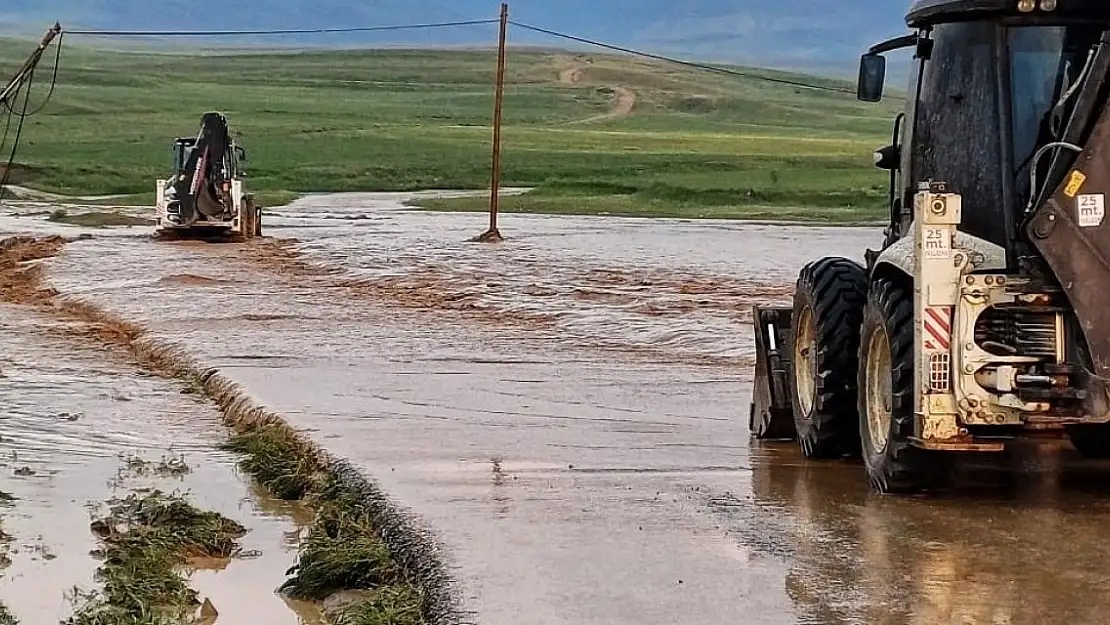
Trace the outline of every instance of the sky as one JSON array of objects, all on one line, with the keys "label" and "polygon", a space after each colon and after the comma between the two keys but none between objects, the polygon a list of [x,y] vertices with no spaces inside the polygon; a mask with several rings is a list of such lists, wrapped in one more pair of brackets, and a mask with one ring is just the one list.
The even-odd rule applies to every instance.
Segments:
[{"label": "sky", "polygon": [[[873,42],[905,33],[903,17],[910,2],[897,0],[854,0],[848,4],[823,0],[547,0],[514,0],[510,5],[510,18],[520,22],[615,44],[688,59],[795,68],[854,68],[862,51]],[[343,27],[496,18],[500,4],[486,0],[287,0],[192,0],[187,3],[169,4],[138,0],[4,0],[5,10],[0,17],[0,29],[29,33],[41,31],[57,20],[70,29],[179,30],[302,28]],[[496,41],[495,25],[443,29],[322,37],[265,38],[269,44],[406,45],[433,46],[491,44]],[[520,44],[567,44],[545,36],[513,29],[510,41]],[[260,43],[243,39],[224,43],[241,45]]]}]

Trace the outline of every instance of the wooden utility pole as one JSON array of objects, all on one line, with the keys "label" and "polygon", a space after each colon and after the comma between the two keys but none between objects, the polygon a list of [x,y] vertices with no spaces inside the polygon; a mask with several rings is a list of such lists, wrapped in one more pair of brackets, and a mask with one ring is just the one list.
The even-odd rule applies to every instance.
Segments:
[{"label": "wooden utility pole", "polygon": [[[47,31],[38,46],[10,80],[4,85],[0,87],[0,108],[5,108],[11,113],[16,113],[16,102],[20,93],[24,92],[23,114],[27,114],[27,106],[30,96],[29,92],[22,91],[25,86],[29,90],[29,82],[46,49],[57,37],[60,46],[62,29],[58,22],[53,27]],[[7,161],[0,164],[0,203],[3,203],[15,163],[17,145],[19,138],[19,132],[17,131],[9,153],[3,160]],[[6,130],[0,144],[5,143],[7,138]],[[58,62],[60,62],[60,47],[59,50]],[[18,125],[22,129],[22,120]],[[7,120],[10,126],[11,117]]]},{"label": "wooden utility pole", "polygon": [[489,206],[489,226],[487,231],[473,240],[480,242],[499,242],[503,239],[499,231],[497,222],[499,205],[499,195],[501,172],[501,132],[503,108],[504,82],[506,63],[506,51],[507,31],[509,11],[507,3],[502,3],[500,10],[500,25],[494,111],[493,128],[491,175],[491,184]]}]

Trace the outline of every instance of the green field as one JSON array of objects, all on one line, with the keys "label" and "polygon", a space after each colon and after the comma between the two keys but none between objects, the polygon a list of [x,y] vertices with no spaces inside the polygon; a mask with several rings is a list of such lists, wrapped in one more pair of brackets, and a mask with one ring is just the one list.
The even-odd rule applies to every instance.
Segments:
[{"label": "green field", "polygon": [[[149,201],[154,179],[167,175],[172,138],[196,133],[202,112],[223,110],[248,153],[246,185],[266,197],[287,199],[297,192],[486,188],[489,180],[494,53],[474,50],[413,50],[214,54],[121,53],[82,48],[76,39],[65,43],[56,93],[42,113],[27,120],[12,182],[40,190],[75,195],[132,194]],[[532,194],[505,200],[504,210],[714,217],[746,216],[860,220],[880,215],[885,199],[885,176],[871,165],[871,152],[887,140],[897,101],[868,106],[845,94],[823,92],[621,57],[510,49],[505,108],[503,184],[537,188]],[[28,42],[0,41],[0,77],[29,51]],[[50,50],[36,77],[31,108],[45,96],[54,57]],[[483,209],[481,200],[430,202],[429,207],[448,210]]]}]

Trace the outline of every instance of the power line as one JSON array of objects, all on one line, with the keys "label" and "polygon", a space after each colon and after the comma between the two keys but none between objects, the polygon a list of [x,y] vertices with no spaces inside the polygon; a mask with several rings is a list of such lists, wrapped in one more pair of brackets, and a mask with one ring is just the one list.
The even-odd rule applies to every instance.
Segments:
[{"label": "power line", "polygon": [[13,110],[9,109],[8,124],[10,128],[11,118],[14,115],[18,115],[19,119],[9,155],[2,178],[0,178],[0,202],[2,202],[9,183],[16,156],[23,127],[28,112],[31,88],[34,78],[34,69],[32,69],[28,75],[25,82],[19,88],[24,90],[24,100],[22,112],[17,114]]},{"label": "power line", "polygon": [[[60,63],[61,47],[61,26],[56,24],[46,34],[36,49],[0,94],[4,107],[7,111],[7,118],[3,137],[0,141],[0,152],[6,147],[13,117],[18,116],[19,120],[0,182],[0,202],[2,202],[10,180],[25,120],[43,109],[51,99],[56,85]],[[51,87],[45,101],[34,111],[29,111],[31,94],[35,71],[44,51],[55,38],[59,39]],[[23,110],[17,113],[12,105],[23,91]]]},{"label": "power line", "polygon": [[[56,42],[56,54],[55,63],[52,74],[51,84],[47,94],[43,101],[32,112],[26,112],[26,106],[23,112],[16,112],[12,107],[10,102],[3,102],[4,106],[9,112],[9,124],[10,122],[10,115],[25,116],[29,117],[39,114],[49,104],[54,94],[57,84],[64,34],[60,32]],[[0,153],[3,149],[3,142],[0,140]],[[5,131],[5,140],[7,135],[7,131]],[[29,87],[28,89],[28,98],[29,96]]]},{"label": "power line", "polygon": [[713,72],[797,87],[838,93],[855,94],[854,90],[762,75],[706,64],[682,60],[619,46],[513,21],[509,21],[511,24],[523,29],[555,37],[586,44],[610,50]]},{"label": "power line", "polygon": [[106,37],[158,36],[163,37],[226,37],[258,35],[323,34],[373,32],[430,29],[489,24],[497,23],[498,19],[483,19],[446,22],[357,27],[304,29],[224,30],[201,31],[110,30],[67,30],[67,34]]}]

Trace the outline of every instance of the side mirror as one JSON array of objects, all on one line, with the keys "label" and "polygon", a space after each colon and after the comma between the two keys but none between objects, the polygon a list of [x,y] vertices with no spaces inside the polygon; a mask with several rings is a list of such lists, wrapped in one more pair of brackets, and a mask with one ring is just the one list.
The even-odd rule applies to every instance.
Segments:
[{"label": "side mirror", "polygon": [[862,101],[872,103],[881,101],[885,82],[886,60],[883,55],[867,53],[861,56],[859,75],[857,86],[857,98]]},{"label": "side mirror", "polygon": [[888,145],[874,152],[874,163],[877,168],[889,171],[893,171],[898,169],[900,165],[900,153],[901,151],[897,145]]}]

